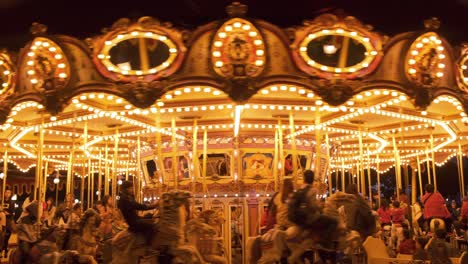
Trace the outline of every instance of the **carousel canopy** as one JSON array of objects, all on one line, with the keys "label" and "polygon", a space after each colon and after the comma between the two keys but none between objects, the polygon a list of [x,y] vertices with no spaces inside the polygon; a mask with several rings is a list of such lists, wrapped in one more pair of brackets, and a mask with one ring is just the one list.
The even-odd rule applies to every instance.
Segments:
[{"label": "carousel canopy", "polygon": [[136,159],[153,154],[161,157],[176,152],[180,155],[201,155],[204,146],[210,151],[240,155],[236,150],[253,153],[278,148],[274,143],[284,145],[284,155],[293,151],[316,153],[323,144],[332,170],[351,169],[359,163],[383,171],[395,165],[397,158],[403,165],[434,158],[439,165],[458,153],[467,153],[468,139],[468,46],[451,46],[438,31],[440,21],[431,18],[417,31],[388,36],[377,33],[354,17],[324,13],[293,28],[281,28],[266,21],[248,17],[246,5],[234,3],[227,7],[227,16],[192,30],[176,27],[151,17],[143,17],[135,21],[124,18],[117,21],[100,35],[80,39],[70,36],[48,34],[46,25],[34,23],[32,27],[33,38],[19,51],[2,51],[0,55],[0,145],[7,154],[9,162],[24,170],[36,165],[39,156],[48,163],[49,168],[62,169],[72,168],[81,175],[82,166],[98,168],[102,162],[111,163],[115,173],[136,169]]}]

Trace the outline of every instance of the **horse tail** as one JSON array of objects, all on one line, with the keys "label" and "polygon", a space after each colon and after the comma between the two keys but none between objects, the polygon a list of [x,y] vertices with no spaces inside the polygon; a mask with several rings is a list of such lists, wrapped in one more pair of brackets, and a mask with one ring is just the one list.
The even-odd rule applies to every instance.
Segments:
[{"label": "horse tail", "polygon": [[248,240],[247,247],[249,253],[248,262],[250,264],[257,264],[262,255],[261,246],[261,236],[257,236],[257,237]]}]

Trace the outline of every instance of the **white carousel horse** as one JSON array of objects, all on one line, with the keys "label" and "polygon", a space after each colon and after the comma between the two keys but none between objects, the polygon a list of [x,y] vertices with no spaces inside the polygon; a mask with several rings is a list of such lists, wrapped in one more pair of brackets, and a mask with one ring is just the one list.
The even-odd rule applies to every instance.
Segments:
[{"label": "white carousel horse", "polygon": [[[171,263],[185,263],[190,264],[205,263],[195,247],[191,246],[185,244],[184,227],[185,225],[190,195],[188,192],[178,191],[174,191],[163,194],[159,203],[160,207],[160,218],[157,226],[155,235],[152,240],[150,249],[146,247],[144,238],[136,235],[127,230],[119,233],[112,239],[112,264],[135,264],[139,263],[140,259],[151,259],[152,263],[157,263],[158,252],[163,250],[168,254],[174,257]],[[154,254],[148,254],[148,252],[154,252]]]},{"label": "white carousel horse", "polygon": [[190,245],[195,246],[202,256],[205,261],[215,264],[223,264],[227,263],[227,259],[224,253],[224,248],[221,235],[220,234],[219,229],[225,220],[221,212],[214,210],[206,210],[202,212],[195,218],[188,221],[185,227],[185,232],[187,240]]}]

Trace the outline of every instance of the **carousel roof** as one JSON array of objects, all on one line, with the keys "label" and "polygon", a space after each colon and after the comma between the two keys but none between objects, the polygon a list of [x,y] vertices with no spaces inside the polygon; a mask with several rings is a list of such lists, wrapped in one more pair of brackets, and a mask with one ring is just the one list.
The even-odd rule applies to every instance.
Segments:
[{"label": "carousel roof", "polygon": [[[100,34],[83,40],[69,36],[48,34],[46,25],[33,24],[31,41],[18,52],[3,51],[0,55],[0,143],[8,152],[9,160],[24,170],[35,165],[38,152],[38,133],[44,130],[43,156],[52,166],[65,168],[70,160],[70,151],[74,150],[75,166],[83,166],[90,157],[92,165],[96,167],[98,158],[109,147],[109,162],[113,161],[112,155],[118,154],[118,168],[135,167],[134,154],[139,135],[144,148],[155,149],[158,135],[162,135],[163,149],[170,151],[173,135],[181,149],[192,144],[195,126],[200,143],[206,129],[210,149],[240,143],[255,149],[274,146],[275,132],[280,127],[287,150],[293,139],[300,150],[315,149],[317,130],[321,131],[320,143],[327,138],[332,149],[332,168],[344,165],[351,168],[365,154],[372,166],[384,170],[394,165],[394,150],[398,150],[403,163],[413,162],[418,155],[423,161],[433,153],[440,164],[459,151],[466,153],[468,140],[468,46],[454,47],[438,33],[439,20],[426,20],[420,31],[406,32],[393,36],[380,35],[354,17],[323,14],[292,28],[281,28],[265,21],[247,17],[247,6],[235,3],[227,7],[227,18],[200,26],[194,30],[174,27],[169,23],[145,16],[135,21],[120,19]],[[358,148],[361,139],[365,150]],[[117,139],[118,151],[113,151]]]}]

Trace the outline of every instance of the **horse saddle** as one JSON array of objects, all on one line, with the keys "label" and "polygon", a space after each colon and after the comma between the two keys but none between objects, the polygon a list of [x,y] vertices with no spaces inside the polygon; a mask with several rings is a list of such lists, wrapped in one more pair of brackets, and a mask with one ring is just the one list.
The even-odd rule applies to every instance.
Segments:
[{"label": "horse saddle", "polygon": [[141,248],[146,246],[145,238],[141,235],[136,234],[127,230],[126,230],[119,233],[112,239],[112,243],[116,250],[120,250],[124,251],[130,248]]}]

